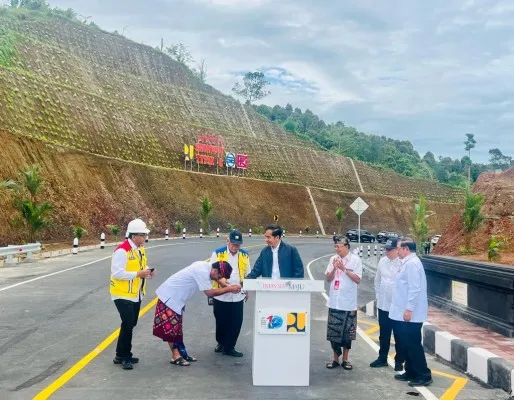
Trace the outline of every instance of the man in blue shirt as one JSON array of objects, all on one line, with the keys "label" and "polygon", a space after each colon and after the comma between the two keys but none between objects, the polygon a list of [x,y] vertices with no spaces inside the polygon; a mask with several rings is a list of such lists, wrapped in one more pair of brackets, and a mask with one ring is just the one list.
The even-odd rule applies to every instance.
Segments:
[{"label": "man in blue shirt", "polygon": [[401,272],[396,276],[395,285],[389,316],[395,325],[395,329],[399,334],[401,344],[405,359],[405,373],[396,375],[395,379],[408,382],[410,386],[429,386],[432,382],[431,371],[427,366],[426,359],[422,344],[422,337],[421,333],[423,322],[427,320],[428,314],[427,283],[424,269],[420,259],[416,256],[416,244],[410,239],[405,238],[401,240],[398,255],[402,262]]}]

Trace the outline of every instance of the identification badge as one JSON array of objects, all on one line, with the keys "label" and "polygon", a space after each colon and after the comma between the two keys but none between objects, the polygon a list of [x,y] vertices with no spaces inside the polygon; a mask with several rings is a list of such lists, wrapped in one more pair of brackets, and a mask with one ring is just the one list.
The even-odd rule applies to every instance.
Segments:
[{"label": "identification badge", "polygon": [[339,290],[340,281],[339,280],[335,280],[334,285],[334,290]]}]

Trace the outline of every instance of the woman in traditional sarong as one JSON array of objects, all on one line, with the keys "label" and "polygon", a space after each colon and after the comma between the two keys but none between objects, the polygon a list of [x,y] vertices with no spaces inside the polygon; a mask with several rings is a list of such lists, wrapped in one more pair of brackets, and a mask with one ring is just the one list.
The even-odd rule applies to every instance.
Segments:
[{"label": "woman in traditional sarong", "polygon": [[[359,257],[350,252],[350,242],[345,236],[334,236],[333,238],[336,255],[332,256],[325,271],[327,281],[330,282],[329,297],[327,303],[328,308],[327,340],[330,341],[333,352],[333,360],[326,365],[327,368],[332,369],[341,365],[344,369],[349,370],[354,369],[348,358],[351,347],[352,341],[356,340],[357,318],[357,286],[360,282],[362,275],[362,263]],[[342,363],[338,362],[342,354]]]},{"label": "woman in traditional sarong", "polygon": [[[226,284],[222,279],[229,279],[232,271],[230,264],[226,262],[217,262],[213,264],[203,261],[197,261],[168,278],[156,291],[158,299],[154,317],[153,334],[169,344],[172,354],[171,363],[180,366],[187,366],[196,359],[188,354],[183,341],[183,318],[186,302],[198,291],[203,291],[208,296],[217,296],[229,292],[238,293],[241,289],[240,284]],[[212,280],[221,282],[224,287],[212,289]]]}]

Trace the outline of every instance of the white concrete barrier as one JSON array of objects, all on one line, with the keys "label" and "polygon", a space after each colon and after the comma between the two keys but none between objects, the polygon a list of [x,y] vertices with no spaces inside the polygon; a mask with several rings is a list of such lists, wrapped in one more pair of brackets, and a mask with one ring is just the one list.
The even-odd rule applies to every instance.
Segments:
[{"label": "white concrete barrier", "polygon": [[480,348],[473,347],[468,349],[468,354],[467,373],[478,378],[479,379],[484,382],[488,382],[488,358],[498,357],[495,354],[487,350]]},{"label": "white concrete barrier", "polygon": [[455,336],[448,332],[443,331],[439,331],[435,333],[435,353],[444,359],[449,362],[451,362],[451,343],[453,339],[460,339],[459,337]]}]

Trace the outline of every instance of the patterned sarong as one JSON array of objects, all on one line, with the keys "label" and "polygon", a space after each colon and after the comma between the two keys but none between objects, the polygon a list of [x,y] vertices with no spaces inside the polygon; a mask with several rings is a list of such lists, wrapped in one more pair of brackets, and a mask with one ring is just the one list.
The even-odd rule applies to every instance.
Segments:
[{"label": "patterned sarong", "polygon": [[329,308],[328,314],[327,333],[327,340],[334,343],[341,344],[356,340],[357,316],[357,311],[343,311]]},{"label": "patterned sarong", "polygon": [[162,302],[158,300],[155,311],[153,330],[153,335],[158,337],[167,342],[176,343],[183,343],[182,316],[176,313]]}]

